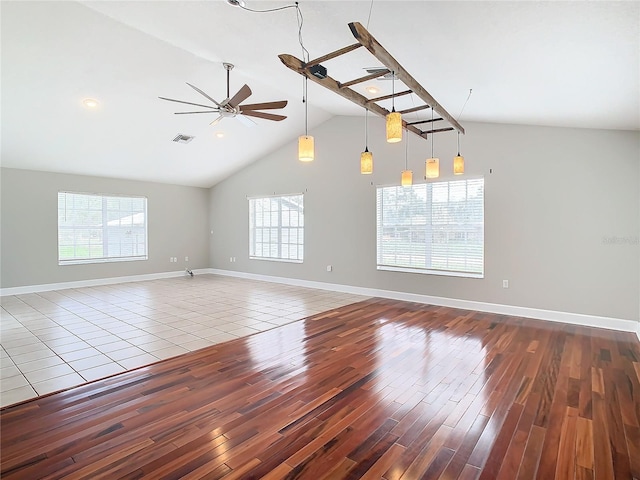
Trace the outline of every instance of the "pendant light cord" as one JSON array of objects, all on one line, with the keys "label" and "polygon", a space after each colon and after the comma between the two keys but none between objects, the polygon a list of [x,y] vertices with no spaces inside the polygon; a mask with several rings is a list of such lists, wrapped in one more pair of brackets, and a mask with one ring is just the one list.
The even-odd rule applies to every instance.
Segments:
[{"label": "pendant light cord", "polygon": [[369,24],[371,17],[372,9],[374,0],[371,0],[368,17],[366,25],[366,29],[368,30],[369,28]]},{"label": "pendant light cord", "polygon": [[368,151],[368,109],[365,109],[365,151]]},{"label": "pendant light cord", "polygon": [[456,119],[457,122],[460,118],[469,100],[472,93],[472,89],[469,89],[469,93],[466,100],[465,101],[461,110]]},{"label": "pendant light cord", "polygon": [[405,150],[405,171],[408,170],[408,150],[409,136],[408,133],[406,137]]},{"label": "pendant light cord", "polygon": [[392,112],[395,112],[395,73],[393,70],[392,73]]},{"label": "pendant light cord", "polygon": [[[434,137],[433,139],[434,134],[432,131],[431,136],[431,158],[434,158],[434,145],[433,147],[434,141]],[[434,118],[433,112],[433,108],[431,108],[431,127],[433,131],[433,116]]]},{"label": "pendant light cord", "polygon": [[280,7],[262,10],[257,10],[249,8],[240,4],[236,5],[242,9],[254,13],[267,13],[279,11],[292,8],[296,8],[296,13],[298,28],[298,38],[302,51],[303,60],[305,63],[309,61],[310,58],[308,50],[305,47],[303,43],[302,30],[304,19],[298,2],[297,1],[293,4]]},{"label": "pendant light cord", "polygon": [[305,75],[304,77],[304,81],[303,86],[304,84],[303,102],[305,106],[305,136],[308,136],[308,111],[307,90],[307,83],[308,79]]},{"label": "pendant light cord", "polygon": [[[456,119],[457,122],[460,118],[469,100],[472,93],[472,89],[469,89],[469,93],[466,100],[465,101],[461,110]],[[458,151],[457,155],[460,156],[460,131],[457,131],[457,143]]]}]

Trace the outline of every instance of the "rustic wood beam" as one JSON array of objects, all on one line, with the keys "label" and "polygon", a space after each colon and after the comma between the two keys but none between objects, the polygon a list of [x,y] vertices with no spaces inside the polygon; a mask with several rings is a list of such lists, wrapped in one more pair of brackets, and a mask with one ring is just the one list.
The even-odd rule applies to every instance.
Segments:
[{"label": "rustic wood beam", "polygon": [[412,122],[408,122],[407,125],[416,125],[425,123],[429,123],[434,122],[441,121],[444,119],[442,118],[436,118],[432,119],[424,120]]},{"label": "rustic wood beam", "polygon": [[[321,79],[316,77],[309,72],[308,64],[306,64],[294,56],[289,54],[280,54],[279,57],[283,64],[290,69],[299,74],[352,102],[378,115],[385,117],[390,113],[389,110],[369,101],[369,99],[350,88],[340,88],[340,83],[329,76]],[[414,126],[408,125],[403,121],[404,128],[424,139],[426,134],[422,131]]]},{"label": "rustic wood beam", "polygon": [[445,127],[447,128],[436,129],[425,131],[422,133],[426,135],[430,134],[443,132],[455,130],[455,128],[453,127]]},{"label": "rustic wood beam", "polygon": [[458,123],[456,119],[445,110],[399,63],[359,22],[351,22],[349,27],[356,40],[366,48],[386,67],[394,73],[400,81],[401,81],[426,103],[432,106],[433,110],[443,117],[461,133],[464,134],[464,128]]},{"label": "rustic wood beam", "polygon": [[407,109],[399,111],[399,113],[404,114],[410,113],[426,109],[428,109],[431,107],[428,105],[422,105],[420,106],[414,107]]},{"label": "rustic wood beam", "polygon": [[340,88],[344,88],[371,80],[385,75],[391,72],[387,69],[383,69],[376,72],[344,83],[340,83]]},{"label": "rustic wood beam", "polygon": [[406,95],[412,93],[412,90],[407,90],[405,91],[404,91],[379,97],[373,98],[366,101],[369,103],[373,103],[389,99]]},{"label": "rustic wood beam", "polygon": [[332,52],[312,60],[306,63],[306,66],[309,67],[314,66],[323,62],[344,54],[354,50],[362,46],[362,43],[356,43]]}]

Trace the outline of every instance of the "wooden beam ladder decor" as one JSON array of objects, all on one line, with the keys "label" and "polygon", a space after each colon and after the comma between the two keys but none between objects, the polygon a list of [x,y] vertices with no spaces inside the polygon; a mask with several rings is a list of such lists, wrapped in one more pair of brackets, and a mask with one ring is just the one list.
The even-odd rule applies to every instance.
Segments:
[{"label": "wooden beam ladder decor", "polygon": [[[424,123],[431,123],[431,121],[415,122],[408,123],[403,120],[403,128],[425,139],[429,134],[454,130],[464,134],[465,130],[452,115],[447,112],[402,66],[359,22],[353,22],[348,25],[358,43],[347,46],[317,58],[306,63],[292,55],[282,54],[278,56],[285,66],[346,99],[380,116],[385,117],[389,114],[389,110],[379,105],[378,102],[392,98],[415,93],[425,104],[404,110],[399,113],[408,113],[430,108],[442,117],[433,121],[446,120],[451,127],[428,130],[421,130],[415,126]],[[338,81],[327,75],[321,78],[313,74],[310,69],[325,61],[341,56],[354,50],[363,46],[387,68],[366,76],[343,82]],[[350,87],[386,74],[391,72],[408,87],[408,90],[389,95],[369,99]]]}]

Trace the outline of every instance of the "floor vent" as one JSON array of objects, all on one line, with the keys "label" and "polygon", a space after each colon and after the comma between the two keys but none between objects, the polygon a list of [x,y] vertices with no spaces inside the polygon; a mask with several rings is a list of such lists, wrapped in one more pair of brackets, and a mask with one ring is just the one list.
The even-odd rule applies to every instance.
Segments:
[{"label": "floor vent", "polygon": [[173,142],[180,143],[189,143],[192,139],[193,141],[194,136],[185,135],[181,134],[178,134],[173,140]]}]

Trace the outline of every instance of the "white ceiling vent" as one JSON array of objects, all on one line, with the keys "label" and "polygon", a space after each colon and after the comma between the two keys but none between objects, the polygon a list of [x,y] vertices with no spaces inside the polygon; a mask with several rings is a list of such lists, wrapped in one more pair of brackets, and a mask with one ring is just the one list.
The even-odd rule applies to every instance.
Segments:
[{"label": "white ceiling vent", "polygon": [[173,142],[180,143],[189,143],[192,139],[193,141],[194,136],[185,135],[181,134],[178,134],[173,140]]}]

